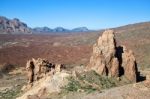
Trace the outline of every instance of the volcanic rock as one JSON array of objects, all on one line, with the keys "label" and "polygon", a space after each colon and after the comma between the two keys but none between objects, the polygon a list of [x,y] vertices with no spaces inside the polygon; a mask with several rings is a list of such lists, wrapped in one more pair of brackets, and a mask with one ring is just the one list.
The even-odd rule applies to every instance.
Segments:
[{"label": "volcanic rock", "polygon": [[[48,99],[44,97],[48,97],[49,94],[55,92],[60,92],[62,87],[68,84],[67,76],[68,78],[69,76],[69,74],[64,72],[58,72],[51,76],[46,76],[43,78],[42,78],[39,80],[33,83],[28,90],[25,91],[23,95],[17,98],[18,99]],[[26,87],[30,86],[28,85],[26,86],[24,87]]]},{"label": "volcanic rock", "polygon": [[129,80],[132,82],[136,82],[137,80],[137,70],[136,61],[132,51],[131,50],[127,50],[126,47],[120,47],[122,46],[117,47],[116,44],[116,42],[114,32],[113,30],[107,30],[102,34],[103,35],[99,37],[97,42],[95,43],[93,47],[93,51],[92,55],[90,59],[90,61],[87,67],[88,70],[95,70],[98,74],[113,77],[119,77],[123,75]]},{"label": "volcanic rock", "polygon": [[19,99],[45,99],[45,97],[48,97],[49,93],[58,92],[60,92],[61,88],[62,87],[66,85],[67,85],[68,81],[66,78],[67,77],[70,75],[64,71],[62,71],[63,65],[61,64],[53,64],[48,61],[49,60],[39,58],[37,59],[32,58],[32,59],[27,61],[26,68],[28,73],[29,83],[27,85],[23,86],[22,91],[24,91],[24,94],[20,97],[16,98]]},{"label": "volcanic rock", "polygon": [[36,81],[42,78],[47,74],[52,73],[53,74],[55,72],[61,72],[61,70],[63,66],[62,64],[54,64],[49,62],[48,60],[39,58],[37,59],[32,58],[32,59],[28,61],[27,60],[26,69],[28,72],[29,83],[33,83],[31,82]]},{"label": "volcanic rock", "polygon": [[0,17],[0,35],[1,33],[6,34],[10,33],[14,34],[18,33],[29,34],[31,33],[31,29],[27,26],[28,25],[24,23],[19,20],[20,19],[15,18],[11,20],[5,17],[1,16]]},{"label": "volcanic rock", "polygon": [[126,47],[123,47],[123,51],[124,53],[122,55],[122,66],[124,69],[124,73],[125,77],[126,77],[131,81],[136,81],[137,75],[136,76],[137,72],[136,59],[135,58],[132,51],[131,50],[127,50]]}]

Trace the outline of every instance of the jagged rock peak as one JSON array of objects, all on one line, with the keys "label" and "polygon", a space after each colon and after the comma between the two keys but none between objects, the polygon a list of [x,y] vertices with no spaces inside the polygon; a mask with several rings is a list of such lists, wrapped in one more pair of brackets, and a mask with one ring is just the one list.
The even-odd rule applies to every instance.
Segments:
[{"label": "jagged rock peak", "polygon": [[27,24],[26,24],[22,22],[18,19],[17,18],[11,19],[5,18],[7,17],[0,16],[0,34],[21,34],[19,33],[24,34],[28,34],[32,33],[31,30],[32,29],[28,27]]},{"label": "jagged rock peak", "polygon": [[119,47],[116,46],[116,42],[114,32],[113,30],[106,30],[98,39],[98,41],[94,44],[93,49],[93,53],[90,59],[90,61],[87,67],[88,70],[94,70],[101,75],[109,76],[113,77],[117,77],[124,76],[129,80],[133,82],[136,82],[137,80],[137,72],[136,61],[132,51],[127,49],[124,45],[124,47],[119,46]]}]

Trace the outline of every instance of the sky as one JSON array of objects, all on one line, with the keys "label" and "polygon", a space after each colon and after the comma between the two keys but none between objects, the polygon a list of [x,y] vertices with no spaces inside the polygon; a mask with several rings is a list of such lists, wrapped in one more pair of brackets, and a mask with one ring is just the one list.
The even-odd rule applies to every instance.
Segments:
[{"label": "sky", "polygon": [[4,16],[11,19],[16,18],[17,18],[24,22],[30,27],[40,27],[47,26],[51,28],[54,28],[59,26],[70,29],[77,27],[81,27],[84,26],[89,28],[90,29],[100,29],[116,27],[134,23],[150,21],[150,0],[0,0],[0,16]]}]

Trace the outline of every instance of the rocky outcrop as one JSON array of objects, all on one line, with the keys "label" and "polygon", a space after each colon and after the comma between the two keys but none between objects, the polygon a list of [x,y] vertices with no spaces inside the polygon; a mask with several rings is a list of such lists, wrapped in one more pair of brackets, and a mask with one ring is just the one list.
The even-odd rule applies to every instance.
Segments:
[{"label": "rocky outcrop", "polygon": [[[48,75],[35,82],[31,85],[32,84],[29,84],[23,87],[23,89],[24,91],[24,94],[21,96],[16,99],[48,99],[46,98],[50,95],[49,94],[56,92],[60,92],[62,87],[63,87],[68,84],[68,82],[67,77],[71,76],[67,73],[65,72],[58,72],[53,75],[49,76]],[[28,89],[26,90],[25,91],[24,89]]]},{"label": "rocky outcrop", "polygon": [[28,25],[24,23],[19,20],[20,19],[15,18],[11,20],[6,18],[7,17],[4,17],[0,16],[0,33],[6,34],[11,33],[11,34],[18,33],[26,33],[24,34],[28,33],[27,34],[31,33],[31,29],[27,26]]},{"label": "rocky outcrop", "polygon": [[65,86],[68,82],[69,81],[65,78],[71,74],[69,74],[64,71],[62,71],[63,65],[61,64],[53,64],[48,61],[49,60],[39,58],[37,59],[32,58],[32,59],[27,61],[26,68],[29,80],[29,83],[27,85],[23,86],[22,91],[24,91],[24,94],[20,97],[16,98],[19,99],[47,99],[44,97],[48,97],[49,94],[55,92],[59,92],[61,91],[61,87]]},{"label": "rocky outcrop", "polygon": [[63,66],[62,64],[55,64],[51,63],[47,60],[39,58],[37,59],[32,58],[31,60],[28,60],[26,65],[26,69],[28,73],[27,72],[28,75],[29,83],[33,83],[33,82],[38,80],[44,77],[46,76],[44,75],[51,73],[60,72],[62,70]]},{"label": "rocky outcrop", "polygon": [[133,82],[136,82],[137,78],[137,72],[136,61],[132,51],[127,49],[125,48],[127,47],[118,47],[116,46],[116,42],[114,32],[113,30],[106,30],[108,31],[104,31],[104,33],[99,37],[97,42],[96,43],[93,47],[93,51],[92,55],[90,59],[90,62],[87,67],[88,70],[94,70],[101,75],[103,75],[113,77],[119,77],[123,75],[129,80]]},{"label": "rocky outcrop", "polygon": [[124,69],[124,74],[128,79],[132,81],[136,81],[137,76],[136,73],[137,75],[137,70],[136,61],[132,51],[127,49],[125,48],[127,47],[123,47],[122,60],[122,66]]}]

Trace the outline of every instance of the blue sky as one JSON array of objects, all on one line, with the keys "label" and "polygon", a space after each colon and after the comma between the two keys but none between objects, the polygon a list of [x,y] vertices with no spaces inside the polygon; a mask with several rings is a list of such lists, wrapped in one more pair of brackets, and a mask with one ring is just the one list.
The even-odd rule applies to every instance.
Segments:
[{"label": "blue sky", "polygon": [[54,28],[58,26],[62,26],[62,27],[71,29],[76,27],[85,26],[91,29],[99,29],[106,28],[115,27],[132,23],[142,22],[146,21],[150,21],[150,0],[0,0],[0,14],[1,16],[5,16],[12,19],[13,18],[18,18],[22,21],[28,24],[28,26],[32,27],[43,26],[47,26],[51,28]]}]

